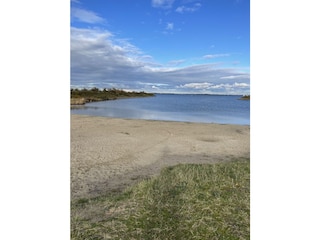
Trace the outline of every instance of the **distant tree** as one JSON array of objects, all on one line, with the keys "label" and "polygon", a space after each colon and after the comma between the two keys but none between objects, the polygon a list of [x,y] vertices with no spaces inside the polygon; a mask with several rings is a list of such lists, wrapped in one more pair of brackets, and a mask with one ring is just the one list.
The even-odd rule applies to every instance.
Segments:
[{"label": "distant tree", "polygon": [[99,92],[99,89],[95,87],[90,90],[94,92]]}]

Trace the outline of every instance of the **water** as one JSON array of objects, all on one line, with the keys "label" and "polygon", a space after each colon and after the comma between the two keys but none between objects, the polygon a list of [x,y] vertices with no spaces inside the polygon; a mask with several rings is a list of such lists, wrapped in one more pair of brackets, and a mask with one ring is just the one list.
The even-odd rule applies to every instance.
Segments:
[{"label": "water", "polygon": [[153,97],[121,99],[110,101],[87,103],[83,106],[71,109],[71,114],[77,114],[99,116],[134,119],[161,120],[174,121],[210,123],[231,124],[250,125],[250,101],[244,100],[239,100],[240,96],[199,95],[197,94],[157,94]]}]

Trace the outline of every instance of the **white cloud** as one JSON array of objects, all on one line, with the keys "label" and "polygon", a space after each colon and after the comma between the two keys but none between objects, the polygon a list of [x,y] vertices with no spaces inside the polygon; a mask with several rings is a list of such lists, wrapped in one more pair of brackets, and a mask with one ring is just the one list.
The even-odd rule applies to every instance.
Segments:
[{"label": "white cloud", "polygon": [[201,89],[206,89],[210,87],[211,85],[212,87],[212,84],[205,82],[203,83],[190,83],[179,86],[182,88],[186,88]]},{"label": "white cloud", "polygon": [[202,0],[181,0],[182,5],[183,4],[186,4],[194,2],[198,2]]},{"label": "white cloud", "polygon": [[174,26],[174,23],[167,23],[166,29],[169,30],[173,30]]},{"label": "white cloud", "polygon": [[194,4],[192,7],[187,7],[183,5],[184,6],[179,6],[175,11],[179,13],[194,12],[198,10],[199,10],[202,5],[199,3]]},{"label": "white cloud", "polygon": [[[245,76],[243,75],[236,75],[232,76],[224,76],[219,79],[237,79],[242,78]],[[246,76],[249,77],[249,75]]]},{"label": "white cloud", "polygon": [[245,88],[251,86],[249,84],[245,83],[238,83],[236,82],[235,81],[234,86],[238,87],[242,87]]},{"label": "white cloud", "polygon": [[72,8],[71,11],[71,18],[74,18],[78,20],[79,21],[88,23],[92,24],[97,23],[102,23],[106,20],[100,17],[95,13],[91,11],[86,10],[79,8]]},{"label": "white cloud", "polygon": [[180,60],[173,60],[168,62],[168,65],[171,66],[177,66],[187,61],[182,59]]},{"label": "white cloud", "polygon": [[173,3],[174,3],[175,0],[152,0],[152,6],[158,8],[171,8]]},{"label": "white cloud", "polygon": [[190,83],[182,85],[179,86],[180,89],[188,89],[195,90],[202,93],[215,93],[234,94],[238,94],[249,93],[250,85],[246,83],[235,83],[229,84],[231,83],[224,83],[216,84],[205,82],[201,82],[203,83]]},{"label": "white cloud", "polygon": [[205,55],[201,58],[205,59],[209,59],[221,57],[226,57],[231,55],[229,54],[212,54],[214,55],[210,54],[209,55]]},{"label": "white cloud", "polygon": [[208,59],[214,58],[213,57],[213,55],[205,55],[201,58]]},{"label": "white cloud", "polygon": [[179,64],[184,62],[184,60],[172,60],[167,67],[154,62],[152,56],[147,55],[142,51],[125,39],[117,39],[111,32],[101,29],[84,29],[71,27],[71,87],[87,87],[131,89],[135,91],[158,92],[190,92],[194,93],[201,92],[211,93],[248,94],[250,89],[250,78],[249,74],[243,73],[236,69],[222,69],[216,64],[211,63],[195,65],[184,67],[179,67]]}]

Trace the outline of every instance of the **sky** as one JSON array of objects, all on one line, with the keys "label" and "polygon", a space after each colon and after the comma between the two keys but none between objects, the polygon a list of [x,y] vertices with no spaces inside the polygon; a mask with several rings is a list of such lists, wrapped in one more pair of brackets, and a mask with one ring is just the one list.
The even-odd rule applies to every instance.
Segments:
[{"label": "sky", "polygon": [[239,95],[250,94],[250,0],[103,0],[71,0],[70,11],[70,40],[71,60],[70,64],[71,88],[115,88],[130,91],[141,91],[159,93],[188,93],[211,94],[226,94]]}]

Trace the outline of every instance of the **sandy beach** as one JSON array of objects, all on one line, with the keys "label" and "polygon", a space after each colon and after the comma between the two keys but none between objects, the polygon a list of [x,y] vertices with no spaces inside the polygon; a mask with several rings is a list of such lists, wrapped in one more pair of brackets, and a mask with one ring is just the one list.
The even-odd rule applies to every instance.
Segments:
[{"label": "sandy beach", "polygon": [[250,126],[179,122],[123,119],[75,115],[71,115],[71,199],[94,197],[107,192],[121,190],[141,180],[158,174],[163,167],[175,165],[181,163],[212,163],[231,160],[238,157],[250,157]]}]

